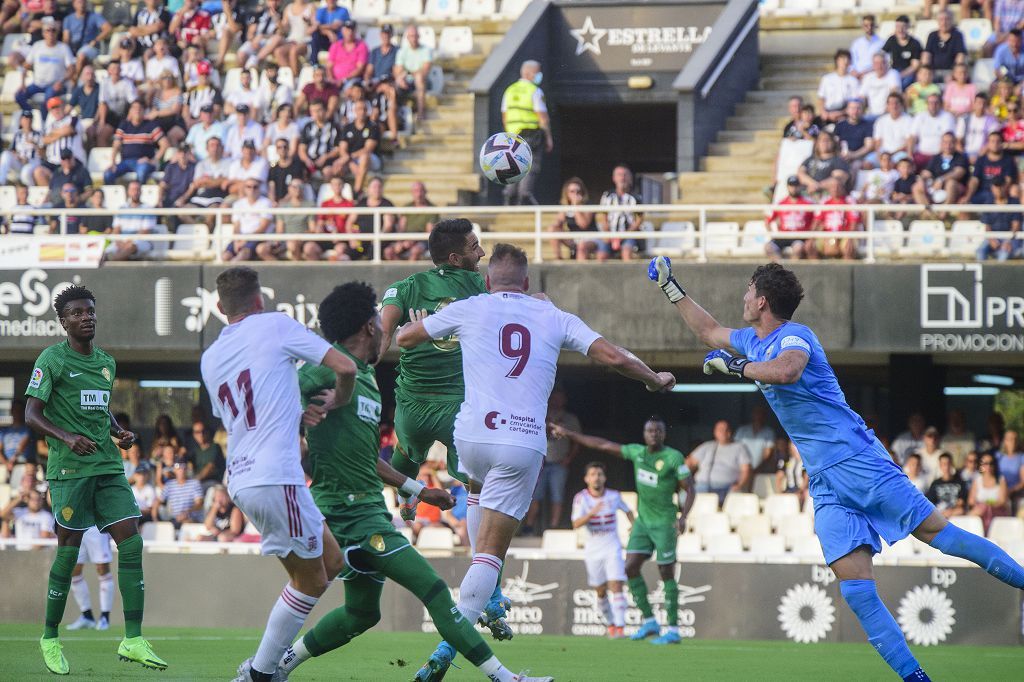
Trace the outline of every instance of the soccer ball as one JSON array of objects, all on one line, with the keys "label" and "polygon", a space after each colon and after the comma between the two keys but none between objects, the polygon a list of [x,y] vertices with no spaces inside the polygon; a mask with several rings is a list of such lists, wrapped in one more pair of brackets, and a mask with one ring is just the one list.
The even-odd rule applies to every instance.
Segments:
[{"label": "soccer ball", "polygon": [[479,159],[479,165],[484,175],[491,181],[500,185],[508,185],[517,183],[529,173],[533,161],[531,148],[521,136],[502,132],[491,135],[480,150]]}]

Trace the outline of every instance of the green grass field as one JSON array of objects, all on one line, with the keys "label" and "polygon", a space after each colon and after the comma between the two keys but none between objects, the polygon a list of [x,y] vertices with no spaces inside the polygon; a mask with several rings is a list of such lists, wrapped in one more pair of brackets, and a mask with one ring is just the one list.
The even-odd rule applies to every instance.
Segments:
[{"label": "green grass field", "polygon": [[[520,636],[511,642],[498,644],[494,650],[510,669],[530,668],[535,674],[554,675],[559,682],[698,680],[892,680],[896,678],[868,645],[693,640],[662,649],[646,643],[563,636]],[[115,653],[120,634],[116,632],[73,632],[63,638],[73,677],[82,679],[231,680],[237,665],[255,651],[259,633],[255,630],[221,630],[198,628],[150,628],[145,632],[159,655],[169,662],[170,668],[162,673],[145,670],[136,665],[119,662]],[[382,681],[409,680],[435,644],[435,637],[428,634],[369,632],[342,649],[304,664],[291,678],[297,682],[323,682],[339,680]],[[947,646],[915,650],[926,670],[934,680],[1019,680],[1024,678],[1024,650],[1015,648]],[[0,624],[0,680],[24,681],[55,679],[45,671],[38,648],[39,625]],[[475,668],[450,671],[445,681],[481,680]]]}]

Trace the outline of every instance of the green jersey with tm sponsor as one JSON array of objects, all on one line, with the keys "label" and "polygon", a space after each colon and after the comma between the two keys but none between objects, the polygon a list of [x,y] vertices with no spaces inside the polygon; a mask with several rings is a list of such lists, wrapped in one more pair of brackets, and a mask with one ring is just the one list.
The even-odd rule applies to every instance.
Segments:
[{"label": "green jersey with tm sponsor", "polygon": [[124,470],[120,452],[112,440],[109,404],[115,377],[116,363],[110,355],[95,346],[89,356],[77,352],[65,341],[44,349],[37,359],[25,395],[37,398],[45,403],[44,416],[62,430],[87,437],[97,445],[96,452],[86,455],[77,455],[62,441],[47,436],[48,451],[47,478],[53,480],[75,479],[110,474],[123,474]]},{"label": "green jersey with tm sponsor", "polygon": [[[452,336],[422,344],[414,348],[401,350],[397,388],[400,393],[421,398],[434,393],[436,399],[461,401],[464,396],[464,386],[460,345],[457,336]],[[435,313],[454,301],[465,299],[486,292],[485,282],[478,272],[442,266],[428,271],[417,273],[394,284],[385,291],[381,306],[396,305],[401,311],[400,325],[409,323],[409,310],[427,310],[430,314]]]},{"label": "green jersey with tm sponsor", "polygon": [[[312,480],[311,492],[320,510],[370,503],[381,504],[383,500],[381,492],[383,485],[376,468],[380,444],[379,426],[381,415],[381,398],[373,367],[354,357],[342,346],[334,344],[334,348],[352,359],[357,367],[354,391],[349,404],[330,411],[320,424],[307,430],[308,462]],[[300,389],[304,406],[318,393],[335,385],[336,379],[334,372],[327,367],[305,364],[298,372]]]},{"label": "green jersey with tm sponsor", "polygon": [[622,446],[621,453],[623,458],[634,463],[638,505],[638,518],[650,526],[675,525],[679,509],[672,498],[680,482],[686,480],[690,475],[684,456],[680,451],[664,446],[658,451],[650,452],[644,444],[628,444]]}]

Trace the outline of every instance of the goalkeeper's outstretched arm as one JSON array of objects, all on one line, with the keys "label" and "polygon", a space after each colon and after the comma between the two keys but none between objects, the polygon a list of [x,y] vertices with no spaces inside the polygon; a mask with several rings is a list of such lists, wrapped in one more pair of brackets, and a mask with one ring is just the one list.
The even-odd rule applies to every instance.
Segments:
[{"label": "goalkeeper's outstretched arm", "polygon": [[705,310],[688,295],[673,275],[670,259],[659,256],[651,261],[648,270],[648,277],[656,282],[675,307],[686,324],[702,343],[711,348],[720,349],[731,349],[730,334],[734,330],[721,325]]}]

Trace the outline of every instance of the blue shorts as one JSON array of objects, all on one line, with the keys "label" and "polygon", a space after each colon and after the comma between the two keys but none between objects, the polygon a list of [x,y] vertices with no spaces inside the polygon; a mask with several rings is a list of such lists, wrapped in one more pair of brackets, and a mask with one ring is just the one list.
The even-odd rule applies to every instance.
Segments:
[{"label": "blue shorts", "polygon": [[908,536],[935,510],[934,506],[910,481],[903,471],[891,458],[879,442],[873,447],[821,470],[809,479],[809,493],[813,499],[815,531],[821,544],[826,562],[830,564],[861,546],[867,545],[876,553],[881,550],[880,537],[890,545]]}]

